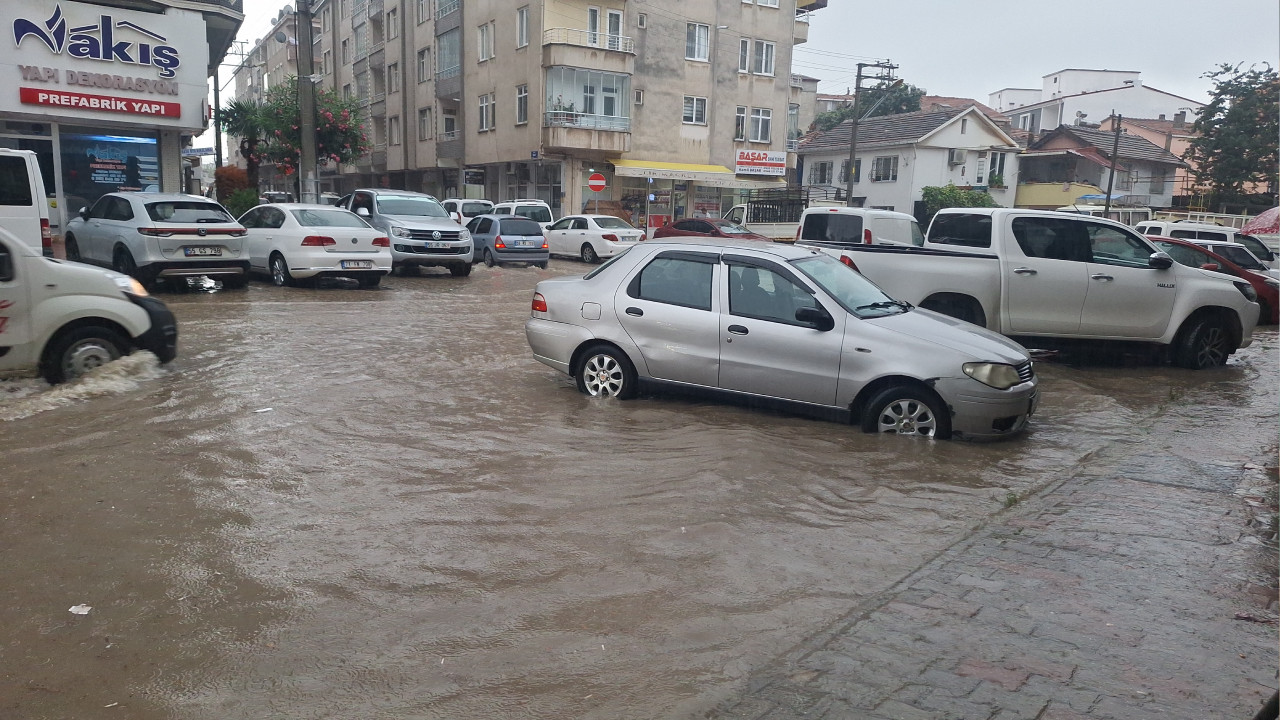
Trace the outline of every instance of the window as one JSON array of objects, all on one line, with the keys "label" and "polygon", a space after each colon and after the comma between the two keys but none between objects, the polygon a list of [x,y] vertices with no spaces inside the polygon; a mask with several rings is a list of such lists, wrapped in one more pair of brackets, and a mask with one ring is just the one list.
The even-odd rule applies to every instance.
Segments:
[{"label": "window", "polygon": [[417,0],[416,5],[416,15],[415,19],[417,24],[423,24],[430,15],[429,0]]},{"label": "window", "polygon": [[1149,268],[1150,250],[1146,244],[1128,233],[1112,227],[1096,224],[1088,224],[1087,229],[1092,253],[1091,262],[1103,264],[1142,268]]},{"label": "window", "polygon": [[873,182],[888,182],[897,180],[898,164],[898,156],[881,156],[874,158],[871,180]]},{"label": "window", "polygon": [[1149,193],[1159,195],[1165,193],[1166,181],[1166,171],[1162,168],[1156,168],[1152,170],[1149,188]]},{"label": "window", "polygon": [[[991,215],[948,213],[935,215],[930,227],[931,233],[929,238],[931,242],[978,248],[989,248],[991,244]],[[1036,256],[1027,253],[1031,258]],[[1018,244],[1022,244],[1021,237]]]},{"label": "window", "polygon": [[606,25],[607,37],[607,47],[611,50],[619,50],[621,47],[622,13],[614,10],[609,10],[607,13]]},{"label": "window", "polygon": [[429,48],[425,48],[418,51],[417,56],[417,82],[422,83],[430,79],[431,73],[430,52]]},{"label": "window", "polygon": [[756,5],[763,7],[779,7],[779,0],[756,0]]},{"label": "window", "polygon": [[967,134],[967,118],[962,118],[960,126],[960,134]]},{"label": "window", "polygon": [[1006,187],[1004,176],[1006,153],[998,152],[992,152],[990,156],[989,179],[990,185],[1000,187]]},{"label": "window", "polygon": [[1129,190],[1133,188],[1132,175],[1129,171],[1123,170],[1116,170],[1116,189],[1121,190]]},{"label": "window", "polygon": [[594,46],[599,46],[600,9],[596,7],[588,7],[587,29],[588,35],[587,40],[588,44]]},{"label": "window", "polygon": [[323,33],[327,33],[330,31],[331,23],[331,7],[325,7],[321,15],[321,29]]},{"label": "window", "polygon": [[740,39],[739,62],[738,70],[742,73],[746,73],[750,71],[751,50],[750,49],[750,40],[746,38]]},{"label": "window", "polygon": [[760,75],[774,75],[775,42],[755,41],[752,66],[752,73]]},{"label": "window", "polygon": [[488,23],[478,26],[477,44],[478,50],[478,59],[482,62],[494,57],[493,38],[493,27],[491,23]]},{"label": "window", "polygon": [[438,77],[451,77],[457,75],[460,70],[462,53],[460,29],[455,28],[437,36],[436,45],[436,73]]},{"label": "window", "polygon": [[516,88],[516,124],[526,124],[528,121],[528,85],[518,85]]},{"label": "window", "polygon": [[331,74],[333,70],[331,54],[331,51],[325,50],[322,55],[321,68],[321,74],[326,75]]},{"label": "window", "polygon": [[984,185],[985,168],[987,153],[984,151],[979,151],[977,155],[976,171],[975,176],[975,183],[978,185]]},{"label": "window", "polygon": [[353,97],[352,85],[348,83],[349,84],[344,84],[342,94],[343,99],[352,99]]},{"label": "window", "polygon": [[529,27],[528,23],[529,17],[529,7],[525,6],[517,9],[517,48],[526,47],[529,43]]},{"label": "window", "polygon": [[349,65],[351,61],[349,39],[343,39],[341,42],[341,52],[340,54],[343,65]]},{"label": "window", "polygon": [[797,285],[788,278],[769,269],[749,265],[729,264],[729,314],[793,325],[798,325],[795,316],[797,309],[804,307],[816,307],[816,300],[806,289]]},{"label": "window", "polygon": [[418,111],[418,140],[427,140],[431,139],[433,130],[432,117],[432,108],[420,108]]},{"label": "window", "polygon": [[442,119],[443,125],[443,133],[447,136],[444,140],[452,140],[457,132],[457,119],[456,112],[452,110],[444,110]]},{"label": "window", "polygon": [[747,106],[737,106],[735,114],[735,125],[734,140],[741,141],[746,140]]},{"label": "window", "polygon": [[388,129],[387,129],[389,145],[397,145],[401,144],[401,121],[399,116],[393,116],[388,118]]},{"label": "window", "polygon": [[479,114],[478,119],[479,123],[478,127],[479,131],[485,131],[492,130],[495,126],[496,105],[494,97],[491,93],[479,96]]},{"label": "window", "polygon": [[643,105],[644,99],[644,91],[639,89],[634,91],[634,105]]},{"label": "window", "polygon": [[684,96],[684,104],[682,121],[687,124],[706,124],[706,111],[707,99],[702,97]]},{"label": "window", "polygon": [[386,36],[388,40],[396,39],[399,35],[398,18],[398,9],[394,8],[387,11],[386,16]]},{"label": "window", "polygon": [[390,93],[398,92],[400,88],[400,70],[398,62],[387,65],[387,92]]},{"label": "window", "polygon": [[753,142],[769,142],[771,130],[771,117],[772,113],[771,109],[756,108],[752,108],[751,113],[750,140]]},{"label": "window", "polygon": [[643,29],[647,27],[647,13],[639,13],[637,17],[637,28]]},{"label": "window", "polygon": [[659,256],[647,265],[628,287],[628,294],[635,298],[702,310],[711,310],[713,267],[712,263],[678,257]]},{"label": "window", "polygon": [[1014,218],[1012,225],[1013,232],[1020,248],[1027,257],[1078,262],[1091,262],[1093,258],[1093,249],[1085,224],[1073,219],[1069,220],[1041,217]]},{"label": "window", "polygon": [[[856,183],[860,182],[860,177],[861,159],[859,158],[854,161],[854,172],[852,182]],[[841,170],[841,181],[847,183],[849,179],[848,174],[849,168],[847,159],[842,161]]]},{"label": "window", "polygon": [[828,185],[832,183],[832,175],[833,163],[828,161],[813,162],[809,168],[809,184],[814,185]]},{"label": "window", "polygon": [[710,26],[694,23],[688,23],[686,37],[686,59],[704,61],[709,61],[709,50]]}]

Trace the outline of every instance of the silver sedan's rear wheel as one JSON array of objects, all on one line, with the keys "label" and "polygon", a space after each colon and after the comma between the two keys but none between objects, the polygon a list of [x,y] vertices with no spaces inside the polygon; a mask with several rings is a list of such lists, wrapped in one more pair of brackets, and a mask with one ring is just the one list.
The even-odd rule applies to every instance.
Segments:
[{"label": "silver sedan's rear wheel", "polygon": [[938,398],[926,390],[908,385],[890,387],[876,394],[867,405],[863,420],[863,430],[867,432],[889,433],[947,439],[951,434],[950,418]]},{"label": "silver sedan's rear wheel", "polygon": [[628,399],[636,394],[637,377],[632,363],[619,349],[606,345],[594,345],[585,352],[578,368],[577,383],[579,390],[594,397],[616,397],[620,399]]}]

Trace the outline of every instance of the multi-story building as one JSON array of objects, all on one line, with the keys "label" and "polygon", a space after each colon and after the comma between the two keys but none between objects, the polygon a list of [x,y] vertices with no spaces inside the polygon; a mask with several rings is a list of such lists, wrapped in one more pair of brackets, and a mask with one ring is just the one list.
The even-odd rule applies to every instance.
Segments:
[{"label": "multi-story building", "polygon": [[[804,94],[815,87],[790,72],[793,45],[807,40],[809,12],[826,6],[825,0],[685,0],[681,2],[641,2],[621,0],[320,0],[313,9],[321,23],[315,47],[322,82],[345,96],[361,98],[374,151],[354,167],[322,169],[321,188],[340,192],[362,185],[397,187],[447,196],[485,197],[494,200],[528,197],[546,200],[559,216],[597,200],[652,226],[674,217],[717,214],[735,202],[738,191],[785,184],[789,141],[800,130]],[[588,177],[603,174],[608,188],[598,193],[588,188]]]}]

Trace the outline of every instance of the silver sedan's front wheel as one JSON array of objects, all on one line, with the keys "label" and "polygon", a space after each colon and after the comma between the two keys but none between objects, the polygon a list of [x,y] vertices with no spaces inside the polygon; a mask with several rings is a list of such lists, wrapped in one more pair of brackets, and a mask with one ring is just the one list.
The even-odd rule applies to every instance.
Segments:
[{"label": "silver sedan's front wheel", "polygon": [[620,399],[626,399],[634,396],[636,392],[636,373],[629,359],[619,349],[606,345],[596,345],[586,351],[578,368],[577,381],[579,390],[593,397],[616,397]]},{"label": "silver sedan's front wheel", "polygon": [[937,397],[922,389],[905,385],[887,388],[876,395],[867,405],[862,424],[864,431],[946,439],[951,436],[950,421]]}]

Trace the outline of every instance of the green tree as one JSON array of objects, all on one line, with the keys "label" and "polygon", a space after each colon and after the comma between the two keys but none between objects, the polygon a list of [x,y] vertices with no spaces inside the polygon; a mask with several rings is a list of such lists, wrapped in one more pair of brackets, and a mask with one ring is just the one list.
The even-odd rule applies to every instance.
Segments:
[{"label": "green tree", "polygon": [[962,207],[1001,207],[991,195],[984,191],[971,190],[958,187],[951,183],[944,187],[930,186],[922,187],[922,199],[925,205],[925,216],[917,219],[923,227],[927,227],[933,216],[941,209]]},{"label": "green tree", "polygon": [[1198,136],[1193,139],[1183,157],[1194,166],[1196,179],[1211,188],[1214,205],[1236,204],[1245,201],[1252,185],[1267,187],[1273,194],[1278,170],[1277,155],[1280,133],[1280,81],[1275,70],[1266,62],[1263,67],[1222,64],[1216,70],[1202,75],[1215,83],[1210,102],[1204,106],[1193,127]]},{"label": "green tree", "polygon": [[266,133],[266,125],[265,106],[260,101],[234,99],[216,112],[215,121],[221,131],[240,138],[238,152],[246,160],[248,185],[257,193],[259,185],[259,168],[260,162],[259,147]]},{"label": "green tree", "polygon": [[[919,111],[921,100],[927,91],[906,83],[896,86],[886,82],[880,86],[863,90],[858,99],[860,115],[873,117]],[[816,128],[826,132],[853,116],[852,102],[829,112],[818,114],[815,119]]]},{"label": "green tree", "polygon": [[[354,99],[342,100],[334,90],[316,90],[316,161],[323,163],[349,164],[368,153],[371,147],[364,129],[358,101]],[[269,90],[264,103],[264,141],[257,152],[261,161],[274,163],[279,171],[290,176],[297,170],[301,157],[301,134],[299,122],[300,115],[297,98],[298,78],[291,75],[282,83]]]}]

